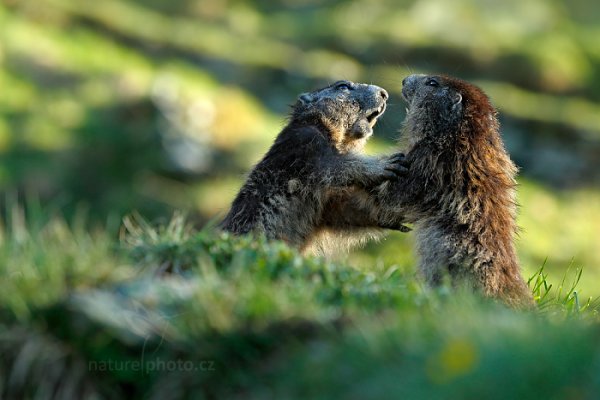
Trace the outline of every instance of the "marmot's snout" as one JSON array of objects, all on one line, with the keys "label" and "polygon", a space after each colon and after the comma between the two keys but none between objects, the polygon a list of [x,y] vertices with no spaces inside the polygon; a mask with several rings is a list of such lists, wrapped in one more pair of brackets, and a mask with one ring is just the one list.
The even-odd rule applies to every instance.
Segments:
[{"label": "marmot's snout", "polygon": [[389,98],[388,92],[384,89],[378,86],[374,85],[368,85],[367,88],[369,92],[373,95],[373,97],[370,102],[369,100],[370,106],[365,110],[365,114],[368,122],[372,127],[376,122],[377,118],[385,112],[387,99]]},{"label": "marmot's snout", "polygon": [[370,85],[375,87],[375,90],[377,90],[378,94],[382,99],[385,103],[389,97],[389,96],[388,92],[384,89],[380,87],[374,85]]},{"label": "marmot's snout", "polygon": [[409,103],[416,91],[417,86],[420,78],[425,76],[421,74],[414,74],[406,77],[402,80],[402,94],[404,99]]}]

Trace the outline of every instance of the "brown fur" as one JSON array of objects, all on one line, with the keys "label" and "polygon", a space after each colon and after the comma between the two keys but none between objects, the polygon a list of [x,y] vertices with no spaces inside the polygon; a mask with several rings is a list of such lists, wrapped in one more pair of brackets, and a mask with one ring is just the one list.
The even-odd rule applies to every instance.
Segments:
[{"label": "brown fur", "polygon": [[354,215],[352,208],[372,210],[366,222],[359,213],[355,225],[362,226],[369,221],[377,221],[384,224],[404,220],[415,223],[420,272],[430,285],[438,285],[445,276],[450,276],[453,282],[468,282],[488,296],[500,299],[513,306],[529,306],[533,304],[532,294],[521,275],[513,241],[516,230],[515,176],[517,169],[507,154],[500,136],[496,111],[485,94],[477,87],[461,80],[445,76],[412,75],[404,80],[403,94],[409,105],[404,131],[406,157],[410,165],[407,178],[383,184],[375,195],[352,199],[345,215]]}]

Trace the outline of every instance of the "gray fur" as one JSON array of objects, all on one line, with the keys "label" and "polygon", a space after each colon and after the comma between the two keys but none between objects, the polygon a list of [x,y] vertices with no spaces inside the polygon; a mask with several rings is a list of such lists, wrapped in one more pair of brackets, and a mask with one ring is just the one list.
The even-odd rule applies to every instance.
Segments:
[{"label": "gray fur", "polygon": [[305,250],[309,247],[316,247],[317,236],[323,236],[320,227],[325,207],[337,194],[355,188],[370,189],[387,180],[393,179],[404,170],[397,159],[366,157],[360,153],[366,141],[372,134],[372,128],[385,109],[387,92],[376,86],[342,81],[317,91],[300,95],[287,126],[280,133],[269,151],[250,173],[246,182],[236,197],[228,214],[220,226],[225,230],[237,234],[254,232],[265,234],[268,238],[286,241],[291,245]]}]

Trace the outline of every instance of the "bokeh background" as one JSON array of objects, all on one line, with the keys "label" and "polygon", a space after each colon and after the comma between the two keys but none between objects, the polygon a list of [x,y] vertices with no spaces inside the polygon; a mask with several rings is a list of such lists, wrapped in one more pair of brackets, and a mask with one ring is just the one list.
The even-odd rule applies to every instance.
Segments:
[{"label": "bokeh background", "polygon": [[[305,0],[138,0],[0,0],[0,200],[40,201],[46,213],[61,213],[72,219],[83,214],[90,225],[106,223],[116,228],[122,216],[136,210],[149,219],[167,218],[175,209],[188,211],[198,227],[224,214],[250,167],[261,157],[285,122],[286,113],[298,94],[342,78],[384,86],[391,94],[390,105],[368,148],[371,153],[392,152],[405,111],[400,95],[402,77],[412,72],[443,72],[475,82],[489,94],[500,113],[504,138],[512,157],[521,168],[519,194],[520,207],[518,250],[527,276],[545,264],[553,281],[560,280],[569,266],[583,267],[582,287],[587,295],[600,295],[600,155],[600,3],[592,0],[509,0],[501,2],[489,0],[349,0],[327,1]],[[385,240],[347,255],[349,262],[365,265],[382,262],[412,268],[411,235],[393,234]]]}]

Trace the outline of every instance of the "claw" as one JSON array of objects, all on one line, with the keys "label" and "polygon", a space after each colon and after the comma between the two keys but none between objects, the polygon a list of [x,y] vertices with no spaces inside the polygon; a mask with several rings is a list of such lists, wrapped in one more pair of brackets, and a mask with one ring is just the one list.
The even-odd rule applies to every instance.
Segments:
[{"label": "claw", "polygon": [[395,163],[408,167],[410,163],[406,160],[406,158],[405,154],[401,153],[397,153],[389,157],[389,161],[393,163]]},{"label": "claw", "polygon": [[393,180],[397,178],[398,176],[398,174],[392,169],[390,169],[386,168],[383,176],[385,177],[385,180]]},{"label": "claw", "polygon": [[412,228],[409,227],[402,224],[395,224],[391,223],[393,224],[386,224],[380,225],[380,228],[389,229],[389,230],[393,230],[405,233],[412,231]]},{"label": "claw", "polygon": [[397,230],[403,232],[403,233],[407,233],[413,230],[409,227],[404,225],[400,225]]},{"label": "claw", "polygon": [[393,164],[385,167],[385,170],[393,172],[396,176],[402,176],[407,174],[409,170],[405,166],[398,164]]}]

